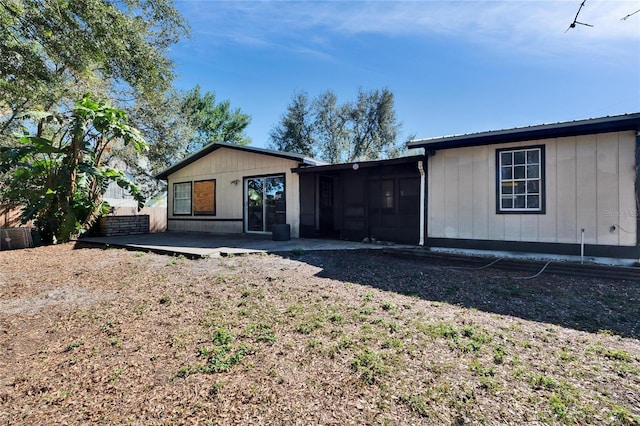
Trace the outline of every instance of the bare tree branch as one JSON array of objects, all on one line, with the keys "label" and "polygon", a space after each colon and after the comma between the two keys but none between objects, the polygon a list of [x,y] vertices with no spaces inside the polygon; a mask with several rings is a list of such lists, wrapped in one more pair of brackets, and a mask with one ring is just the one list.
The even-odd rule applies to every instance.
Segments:
[{"label": "bare tree branch", "polygon": [[583,7],[585,6],[586,0],[583,0],[579,8],[573,21],[570,25],[565,32],[565,33],[569,31],[569,29],[575,28],[577,24],[584,25],[584,26],[593,27],[593,25],[581,22],[577,20],[580,13]]},{"label": "bare tree branch", "polygon": [[634,12],[629,14],[622,18],[620,19],[622,20],[626,20],[630,17],[640,12],[640,9],[639,9]]}]

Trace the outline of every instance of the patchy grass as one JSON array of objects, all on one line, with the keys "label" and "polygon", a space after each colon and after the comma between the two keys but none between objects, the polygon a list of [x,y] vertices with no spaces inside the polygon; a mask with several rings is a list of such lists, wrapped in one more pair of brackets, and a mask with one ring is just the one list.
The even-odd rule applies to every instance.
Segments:
[{"label": "patchy grass", "polygon": [[640,372],[639,287],[637,283],[542,275],[534,280],[513,281],[518,274],[495,270],[463,271],[417,261],[394,259],[377,253],[295,252],[289,257],[262,255],[191,260],[116,250],[80,249],[65,245],[0,254],[3,265],[0,298],[0,423],[15,424],[60,423],[231,424],[573,424],[633,425],[640,423]]}]

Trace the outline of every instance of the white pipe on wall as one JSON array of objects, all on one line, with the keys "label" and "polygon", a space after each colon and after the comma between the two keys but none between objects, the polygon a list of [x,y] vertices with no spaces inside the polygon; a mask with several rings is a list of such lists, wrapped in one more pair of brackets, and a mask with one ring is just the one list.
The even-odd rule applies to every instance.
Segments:
[{"label": "white pipe on wall", "polygon": [[581,263],[584,263],[584,240],[585,228],[582,228],[581,231]]},{"label": "white pipe on wall", "polygon": [[425,213],[424,211],[425,189],[425,173],[423,163],[423,161],[418,161],[418,168],[421,177],[420,182],[420,228],[419,245],[422,246],[424,245],[424,217]]}]

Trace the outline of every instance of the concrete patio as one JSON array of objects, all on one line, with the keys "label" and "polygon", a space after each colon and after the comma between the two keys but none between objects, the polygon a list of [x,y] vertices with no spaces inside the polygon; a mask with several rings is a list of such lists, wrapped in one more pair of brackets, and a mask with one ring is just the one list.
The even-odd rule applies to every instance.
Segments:
[{"label": "concrete patio", "polygon": [[326,239],[309,239],[303,238],[284,241],[272,241],[271,236],[255,235],[238,235],[180,232],[163,232],[138,235],[103,237],[90,237],[78,239],[77,244],[83,244],[100,245],[110,247],[121,247],[136,250],[148,251],[173,255],[183,255],[189,257],[211,257],[253,253],[272,253],[298,251],[336,250],[362,250],[381,249],[393,247],[408,248],[414,246],[394,244],[377,244]]}]

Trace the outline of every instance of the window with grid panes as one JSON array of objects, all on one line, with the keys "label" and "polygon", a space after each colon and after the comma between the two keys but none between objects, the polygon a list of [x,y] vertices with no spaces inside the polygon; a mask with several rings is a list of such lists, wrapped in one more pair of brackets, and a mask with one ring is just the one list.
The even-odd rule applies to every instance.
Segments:
[{"label": "window with grid panes", "polygon": [[499,213],[544,213],[544,147],[537,146],[514,149],[502,149],[497,151],[497,209]]},{"label": "window with grid panes", "polygon": [[175,183],[173,186],[174,191],[173,198],[173,215],[191,215],[191,200],[192,196],[191,191],[191,182],[187,182],[185,183]]}]

